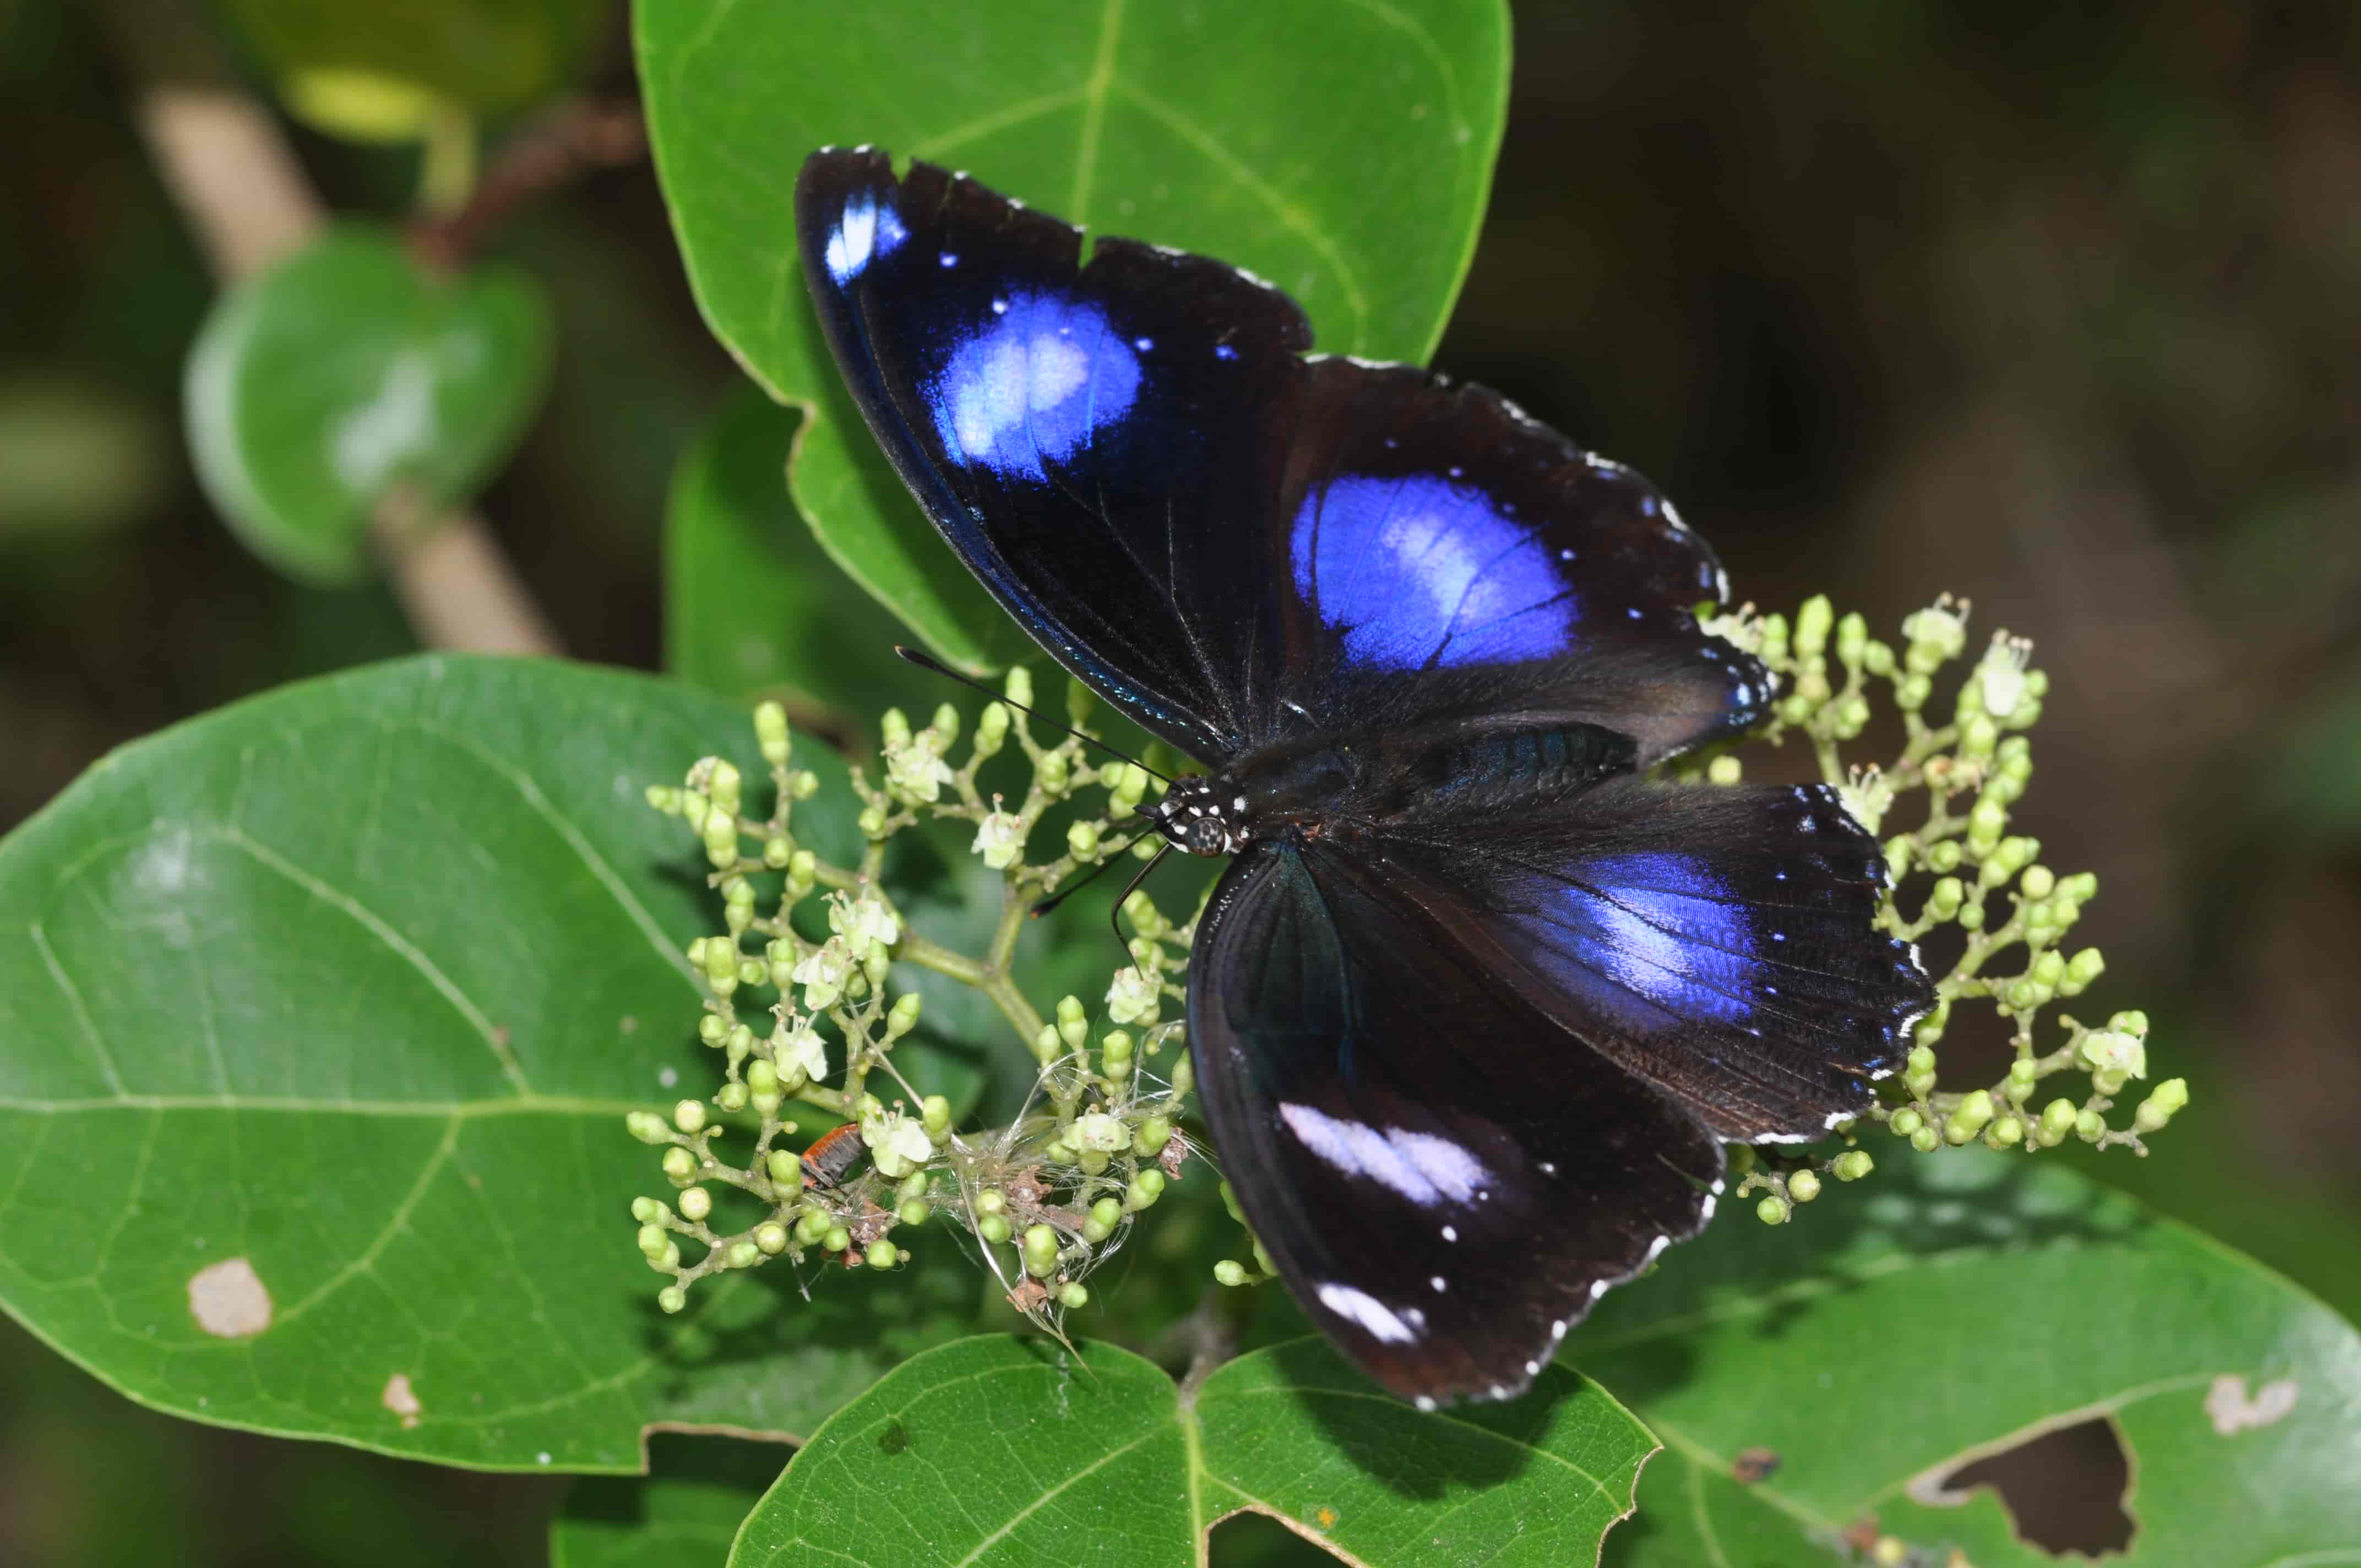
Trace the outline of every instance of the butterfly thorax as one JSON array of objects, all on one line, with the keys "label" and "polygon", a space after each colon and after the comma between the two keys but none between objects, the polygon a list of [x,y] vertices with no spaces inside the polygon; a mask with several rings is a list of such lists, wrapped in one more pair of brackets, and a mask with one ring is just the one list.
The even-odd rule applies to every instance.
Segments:
[{"label": "butterfly thorax", "polygon": [[1238,853],[1254,841],[1289,831],[1318,836],[1332,829],[1399,821],[1430,812],[1510,809],[1563,798],[1635,768],[1635,748],[1628,737],[1592,724],[1544,717],[1418,725],[1282,742],[1246,754],[1215,775],[1178,778],[1148,814],[1154,827],[1178,849],[1202,855]]}]

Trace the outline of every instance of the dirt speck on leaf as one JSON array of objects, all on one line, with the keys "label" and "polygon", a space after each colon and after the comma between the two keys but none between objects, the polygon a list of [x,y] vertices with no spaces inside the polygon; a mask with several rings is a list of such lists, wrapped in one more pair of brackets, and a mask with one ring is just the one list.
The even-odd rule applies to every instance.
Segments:
[{"label": "dirt speck on leaf", "polygon": [[260,1333],[270,1325],[274,1312],[269,1294],[249,1262],[242,1256],[213,1264],[196,1272],[187,1282],[191,1313],[203,1331],[221,1338],[242,1339]]}]

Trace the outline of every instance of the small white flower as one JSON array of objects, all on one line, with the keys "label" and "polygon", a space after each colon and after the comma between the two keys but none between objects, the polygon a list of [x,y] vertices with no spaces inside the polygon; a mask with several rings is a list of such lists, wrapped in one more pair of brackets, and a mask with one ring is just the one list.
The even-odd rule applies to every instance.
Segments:
[{"label": "small white flower", "polygon": [[2145,1078],[2147,1066],[2144,1039],[2132,1034],[2114,1030],[2097,1030],[2085,1035],[2078,1049],[2085,1063],[2093,1070],[2112,1070],[2124,1072],[2134,1078]]},{"label": "small white flower", "polygon": [[817,1013],[832,1004],[840,995],[855,967],[855,959],[843,937],[834,937],[796,964],[791,972],[791,980],[804,987],[804,1003],[807,1011]]},{"label": "small white flower", "polygon": [[1016,862],[1021,855],[1025,845],[1024,824],[1018,815],[994,810],[983,818],[972,847],[989,869],[1004,870]]},{"label": "small white flower", "polygon": [[1839,799],[1867,833],[1877,834],[1884,816],[1894,804],[1896,791],[1879,767],[1853,769],[1846,783],[1838,786]]},{"label": "small white flower", "polygon": [[934,1147],[921,1123],[896,1112],[885,1112],[863,1118],[860,1135],[870,1149],[878,1172],[890,1179],[900,1180],[924,1167],[933,1157]]},{"label": "small white flower", "polygon": [[1751,603],[1737,609],[1703,617],[1697,622],[1700,631],[1718,638],[1748,653],[1760,653],[1763,641],[1763,627]]},{"label": "small white flower", "polygon": [[823,1080],[829,1072],[825,1041],[807,1021],[799,1021],[790,1029],[784,1025],[773,1036],[774,1061],[782,1091],[794,1092],[807,1082]]},{"label": "small white flower", "polygon": [[911,735],[906,743],[886,745],[884,751],[888,788],[908,801],[931,803],[939,800],[942,784],[952,782],[955,774],[940,756],[945,740],[940,732],[930,726]]},{"label": "small white flower", "polygon": [[2015,711],[2026,690],[2026,673],[2032,647],[2030,640],[1996,631],[1976,671],[1983,709],[1994,718],[2005,718]]},{"label": "small white flower", "polygon": [[1078,1149],[1115,1153],[1128,1147],[1131,1142],[1130,1131],[1120,1119],[1104,1112],[1092,1112],[1077,1117],[1067,1135]]},{"label": "small white flower", "polygon": [[1934,606],[1913,613],[1904,620],[1902,627],[1905,637],[1912,645],[1927,647],[1943,661],[1958,657],[1965,647],[1967,605],[1963,602],[1955,603],[1948,594],[1940,597]]},{"label": "small white flower", "polygon": [[1106,996],[1109,1018],[1119,1025],[1155,1021],[1160,1003],[1159,986],[1135,965],[1125,968],[1115,974]]},{"label": "small white flower", "polygon": [[829,901],[829,928],[842,936],[852,952],[866,952],[871,943],[890,947],[901,936],[898,920],[872,887],[864,884],[856,898],[839,893]]}]

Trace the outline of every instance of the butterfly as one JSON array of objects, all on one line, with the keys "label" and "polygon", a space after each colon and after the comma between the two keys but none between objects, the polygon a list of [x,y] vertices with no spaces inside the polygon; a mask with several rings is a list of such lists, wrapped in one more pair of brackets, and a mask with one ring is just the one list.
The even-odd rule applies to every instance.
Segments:
[{"label": "butterfly", "polygon": [[1148,731],[1205,763],[1148,809],[1152,828],[1182,850],[1232,856],[1206,905],[1187,971],[1187,1026],[1202,1114],[1246,1217],[1310,1321],[1379,1385],[1422,1406],[1521,1393],[1598,1297],[1704,1227],[1722,1190],[1725,1142],[1811,1141],[1869,1109],[1935,995],[1911,948],[1874,929],[1885,873],[1878,846],[1827,787],[1673,785],[1652,776],[1662,762],[1758,724],[1775,696],[1766,669],[1698,624],[1697,607],[1728,597],[1716,558],[1645,478],[1574,445],[1499,396],[1411,367],[1316,355],[1304,313],[1271,284],[1221,261],[1123,238],[1099,238],[1084,262],[1081,230],[923,161],[900,177],[880,150],[824,148],[804,165],[796,197],[801,258],[824,334],[867,423],[927,514],[968,567],[1051,656]]}]

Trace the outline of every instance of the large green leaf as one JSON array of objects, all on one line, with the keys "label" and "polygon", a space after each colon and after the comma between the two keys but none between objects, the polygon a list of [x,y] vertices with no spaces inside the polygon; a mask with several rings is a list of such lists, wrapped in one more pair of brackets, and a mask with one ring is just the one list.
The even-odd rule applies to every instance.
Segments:
[{"label": "large green leaf", "polygon": [[550,1529],[550,1568],[713,1568],[723,1562],[746,1516],[777,1476],[788,1455],[783,1447],[722,1437],[659,1434],[651,1442],[649,1473],[645,1477],[599,1476],[580,1478],[570,1486]]},{"label": "large green leaf", "polygon": [[946,659],[973,671],[1003,662],[1022,645],[1013,629],[934,534],[864,432],[819,339],[796,265],[791,196],[802,158],[822,144],[875,142],[898,154],[957,162],[993,185],[1073,222],[1224,257],[1279,283],[1310,311],[1326,350],[1422,361],[1439,336],[1472,251],[1505,113],[1509,27],[1500,0],[1400,0],[1389,5],[1335,5],[1324,0],[1228,0],[1183,6],[1114,0],[1081,6],[1052,0],[883,0],[851,9],[640,0],[635,28],[652,141],[693,285],[713,329],[774,397],[807,410],[793,475],[795,499],[831,554]]},{"label": "large green leaf", "polygon": [[1130,1568],[1194,1565],[1211,1524],[1243,1508],[1264,1513],[1368,1565],[1478,1563],[1547,1568],[1595,1561],[1602,1535],[1630,1509],[1637,1469],[1655,1447],[1643,1429],[1602,1388],[1559,1368],[1546,1372],[1532,1396],[1516,1403],[1424,1416],[1376,1389],[1318,1340],[1301,1340],[1228,1363],[1189,1396],[1153,1365],[1112,1346],[1092,1343],[1079,1362],[1042,1341],[981,1335],[917,1355],[830,1420],[794,1460],[746,1522],[730,1559],[734,1568],[861,1561],[930,1566],[1117,1562]]},{"label": "large green leaf", "polygon": [[[1648,1279],[1611,1294],[1563,1353],[1631,1404],[1668,1448],[1644,1474],[1639,1519],[1612,1541],[1608,1561],[1632,1568],[1686,1568],[1725,1563],[1752,1568],[1824,1568],[1836,1535],[1862,1518],[1915,1544],[1955,1543],[1978,1568],[2024,1568],[2057,1560],[2018,1539],[1989,1490],[1942,1507],[1940,1480],[1971,1459],[2087,1417],[2111,1420],[2131,1462],[2132,1564],[2361,1563],[2361,1333],[2261,1266],[2070,1172],[1973,1149],[1931,1159],[1898,1155],[1864,1183],[1832,1190],[1781,1230],[1732,1212]],[[2246,1398],[2292,1379],[2295,1403],[2266,1424],[2224,1433],[2215,1417],[2232,1393]],[[1776,1472],[1749,1485],[1732,1476],[1739,1453],[1756,1447],[1779,1455]]]},{"label": "large green leaf", "polygon": [[[667,1421],[802,1434],[902,1355],[977,1324],[982,1282],[947,1236],[892,1277],[827,1275],[803,1300],[782,1267],[716,1281],[681,1319],[663,1318],[630,1245],[629,1199],[664,1183],[619,1119],[712,1081],[682,946],[717,922],[698,857],[640,793],[708,751],[734,751],[757,773],[742,709],[660,681],[551,663],[429,656],[282,689],[124,749],[0,845],[0,1302],[41,1338],[135,1398],[181,1415],[476,1465],[636,1470],[642,1428]],[[809,743],[797,755],[825,784],[796,822],[825,852],[849,855],[857,840],[840,763]]]},{"label": "large green leaf", "polygon": [[908,699],[918,682],[891,649],[906,637],[897,620],[846,577],[798,517],[786,488],[787,457],[801,416],[741,383],[719,407],[706,432],[681,458],[667,505],[664,541],[665,665],[668,674],[728,696],[776,696],[827,715],[840,734],[868,736],[884,707]]},{"label": "large green leaf", "polygon": [[412,485],[429,506],[464,499],[499,471],[522,433],[546,384],[551,349],[550,318],[537,283],[512,269],[478,268],[454,279],[431,276],[410,259],[390,233],[353,226],[331,231],[262,275],[230,291],[216,302],[192,347],[185,378],[185,417],[197,474],[213,503],[250,550],[291,576],[333,584],[364,575],[370,510],[393,485]]}]

